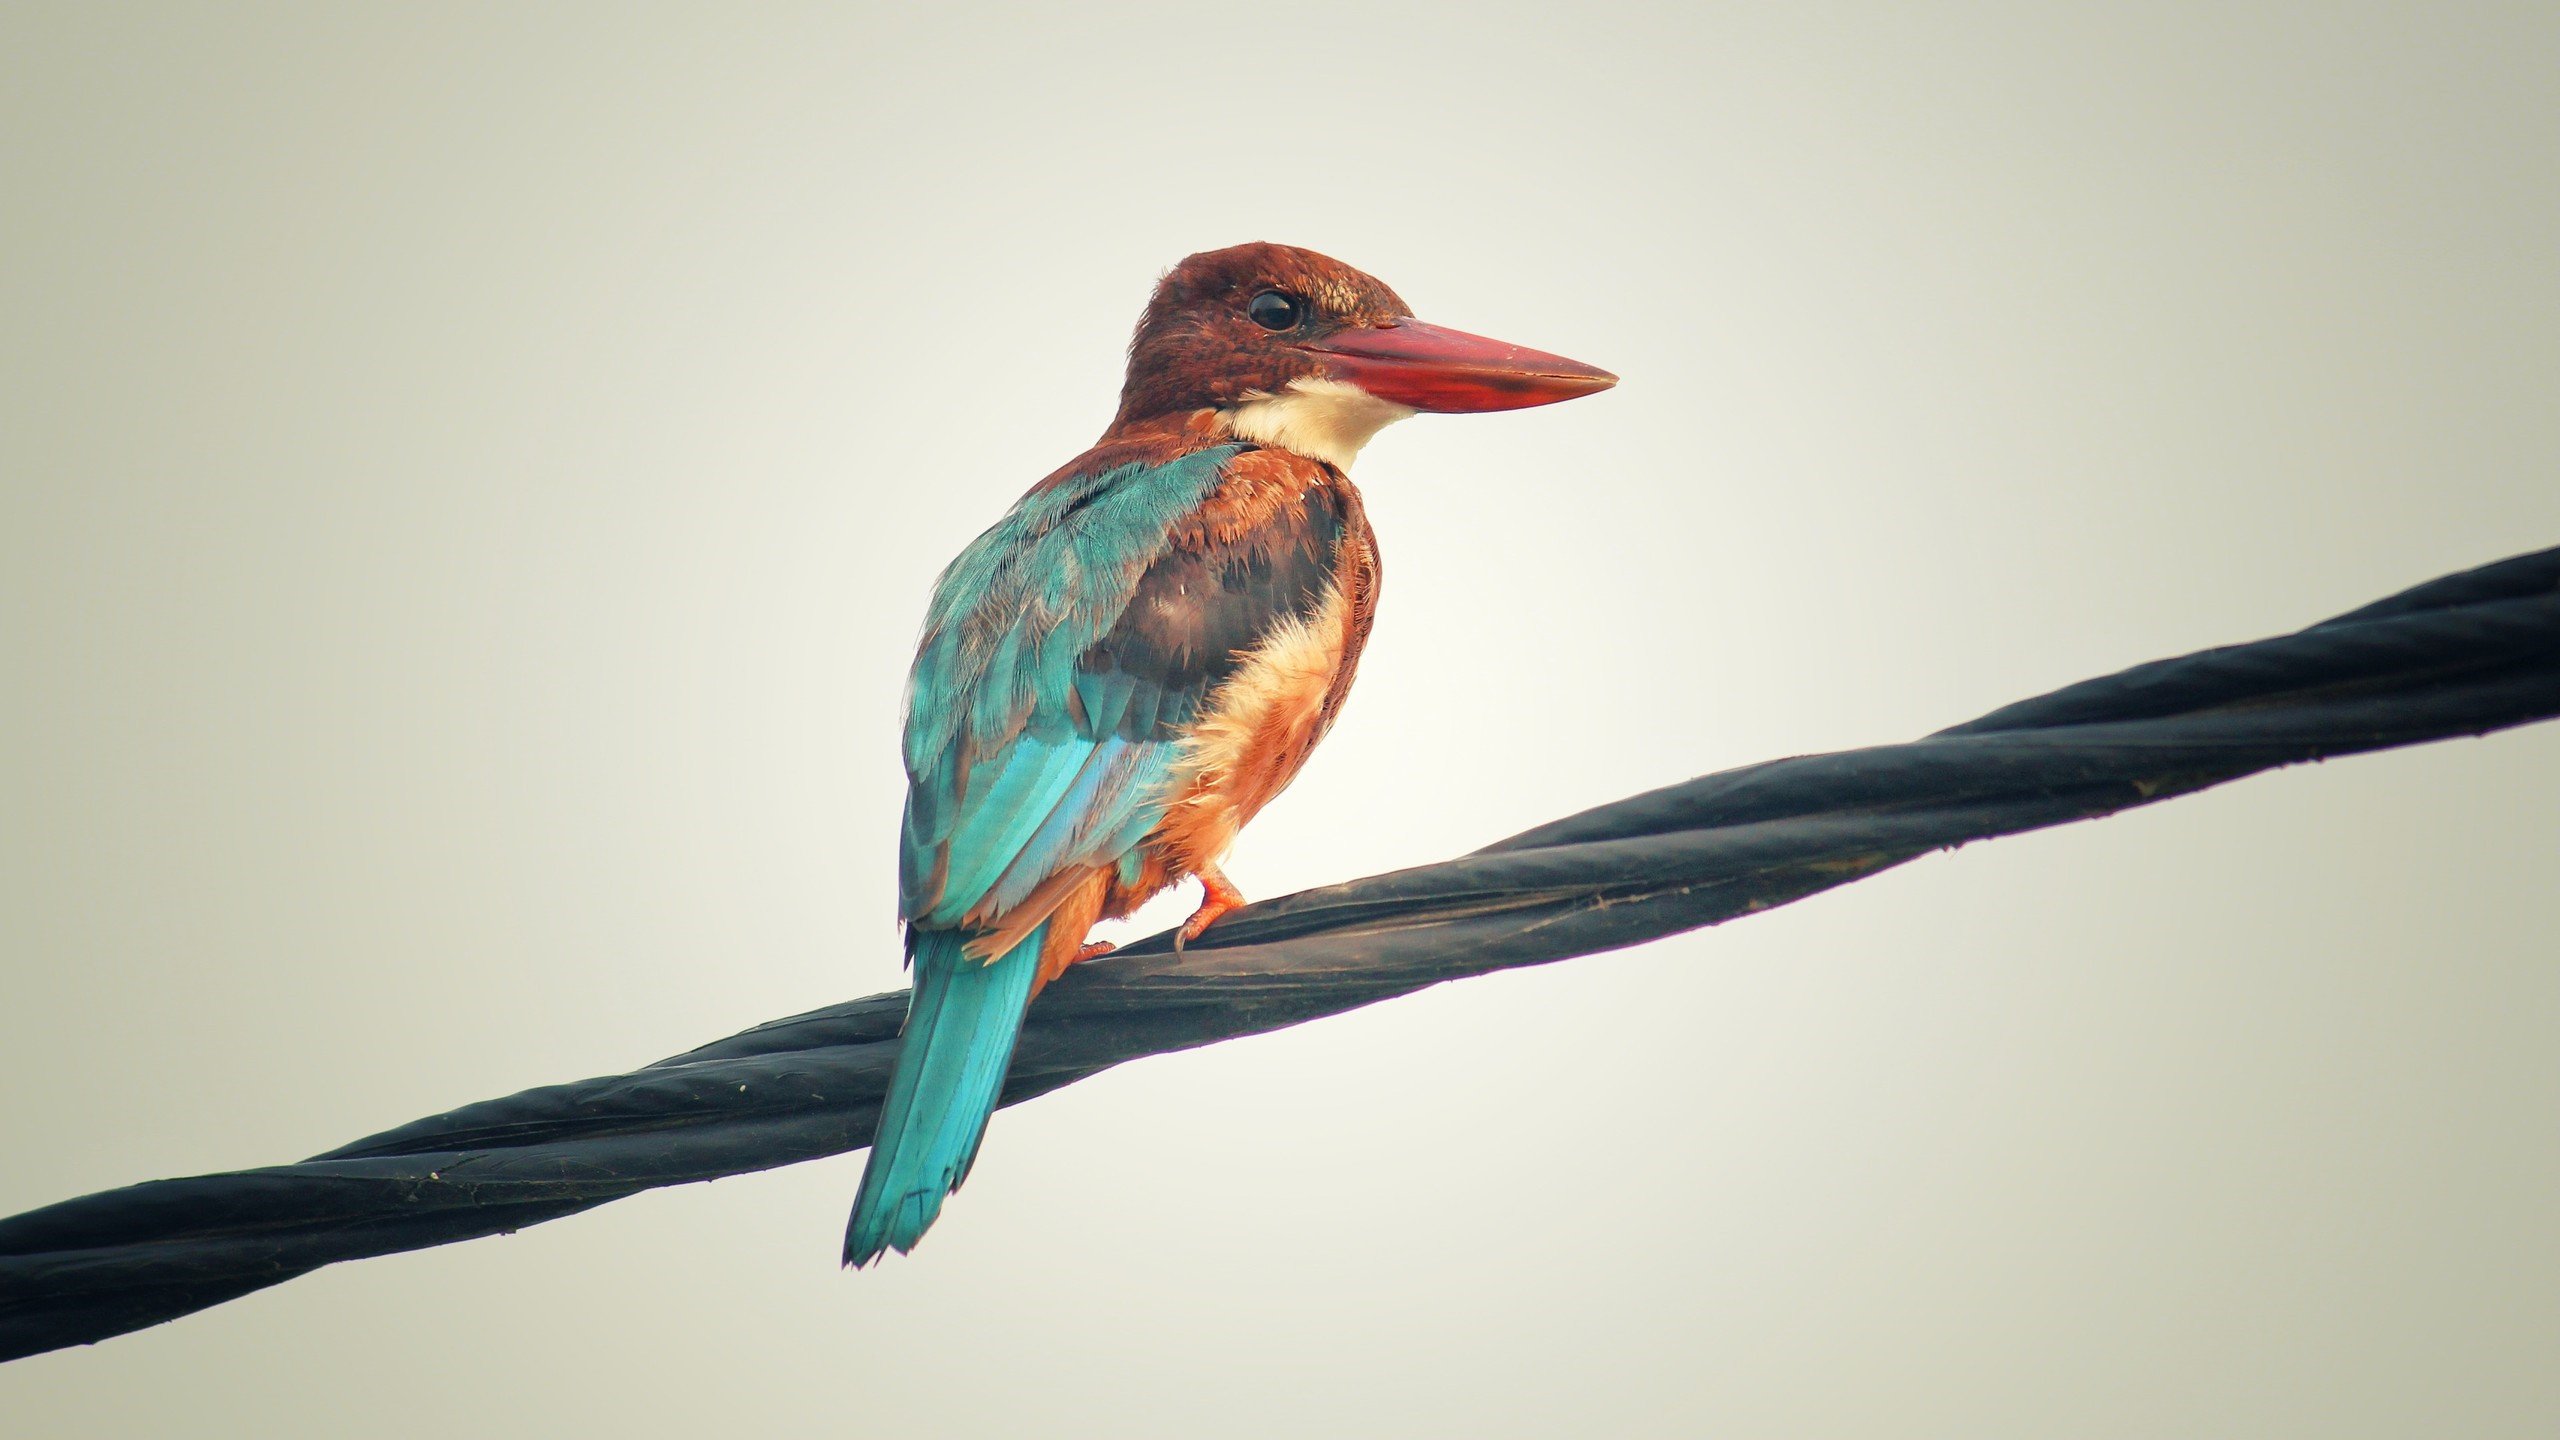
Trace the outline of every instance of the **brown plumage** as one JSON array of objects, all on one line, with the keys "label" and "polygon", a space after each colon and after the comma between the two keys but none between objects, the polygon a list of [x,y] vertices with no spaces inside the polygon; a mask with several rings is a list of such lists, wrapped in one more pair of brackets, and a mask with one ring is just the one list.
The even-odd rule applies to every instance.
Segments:
[{"label": "brown plumage", "polygon": [[1329,518],[1334,539],[1325,558],[1325,581],[1310,605],[1267,622],[1191,728],[1167,814],[1143,842],[1144,857],[1136,883],[1108,885],[1099,912],[1106,917],[1124,916],[1179,878],[1205,872],[1222,860],[1238,831],[1293,780],[1333,722],[1353,682],[1374,615],[1380,575],[1379,553],[1360,496],[1346,476],[1328,464],[1274,449],[1240,455],[1228,468],[1228,479],[1172,541],[1175,555],[1247,554],[1276,535],[1303,529],[1308,514]]}]

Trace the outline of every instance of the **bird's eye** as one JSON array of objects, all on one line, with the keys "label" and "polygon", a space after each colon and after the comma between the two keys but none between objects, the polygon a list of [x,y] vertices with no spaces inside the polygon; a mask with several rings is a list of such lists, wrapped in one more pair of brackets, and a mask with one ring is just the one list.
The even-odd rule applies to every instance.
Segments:
[{"label": "bird's eye", "polygon": [[1302,317],[1303,305],[1297,298],[1277,290],[1265,290],[1255,295],[1246,306],[1246,314],[1256,324],[1270,331],[1284,331],[1295,327]]}]

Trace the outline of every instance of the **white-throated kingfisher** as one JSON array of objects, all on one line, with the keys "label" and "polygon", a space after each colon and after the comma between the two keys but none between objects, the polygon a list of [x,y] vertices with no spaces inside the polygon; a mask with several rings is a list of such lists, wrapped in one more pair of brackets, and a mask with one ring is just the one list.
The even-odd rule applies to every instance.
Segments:
[{"label": "white-throated kingfisher", "polygon": [[900,845],[900,899],[915,990],[845,1244],[848,1265],[911,1249],[968,1172],[997,1100],[1030,999],[1071,964],[1104,951],[1087,933],[1188,876],[1201,880],[1203,901],[1178,934],[1189,940],[1243,900],[1219,866],[1240,828],[1288,784],[1337,716],[1371,625],[1379,580],[1378,550],[1347,469],[1379,428],[1420,411],[1481,413],[1547,404],[1608,389],[1617,377],[1572,360],[1422,323],[1382,282],[1321,254],[1273,244],[1250,244],[1189,256],[1161,279],[1134,333],[1118,412],[1096,445],[1040,482],[941,573],[911,673],[903,748],[909,786]]}]

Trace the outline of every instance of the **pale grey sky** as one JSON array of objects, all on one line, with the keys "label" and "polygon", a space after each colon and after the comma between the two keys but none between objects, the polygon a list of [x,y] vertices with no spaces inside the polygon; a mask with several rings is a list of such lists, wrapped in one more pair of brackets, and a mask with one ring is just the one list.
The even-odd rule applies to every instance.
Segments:
[{"label": "pale grey sky", "polygon": [[[897,690],[929,581],[948,556],[1108,419],[1125,335],[1155,273],[1187,251],[1259,237],[1317,247],[1385,277],[1428,319],[1578,356],[1626,377],[1597,400],[1391,429],[1359,463],[1388,570],[1378,631],[1335,737],[1229,867],[1257,895],[1446,856],[1592,802],[1770,755],[1905,738],[2122,664],[2293,627],[2446,571],[2560,541],[2560,16],[2548,6],[1330,6],[1258,7],[10,7],[0,19],[0,775],[0,1212],[144,1178],[291,1159],[452,1103],[630,1066],[766,1018],[893,984]],[[151,1332],[0,1368],[11,1435],[613,1434],[2037,1436],[2551,1434],[2560,1424],[2560,971],[2552,952],[2560,729],[2288,772],[2113,821],[1968,848],[1722,931],[1441,990],[1280,1035],[1138,1064],[998,1116],[974,1178],[915,1258],[851,1276],[833,1264],[859,1157],[643,1198],[512,1237],[339,1268]]]}]

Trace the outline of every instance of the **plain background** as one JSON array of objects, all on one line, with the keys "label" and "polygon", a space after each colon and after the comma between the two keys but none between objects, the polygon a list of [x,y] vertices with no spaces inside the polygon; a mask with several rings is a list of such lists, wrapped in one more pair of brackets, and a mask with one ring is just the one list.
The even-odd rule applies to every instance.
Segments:
[{"label": "plain background", "polygon": [[[1358,466],[1388,557],[1382,620],[1343,725],[1232,863],[1256,895],[1438,858],[1621,793],[1772,755],[1903,738],[2122,664],[2294,627],[2447,571],[2560,541],[2560,13],[2548,6],[1499,7],[48,7],[0,16],[0,619],[6,620],[0,1211],[145,1178],[289,1159],[452,1103],[638,1064],[760,1020],[899,983],[891,916],[898,688],[925,592],[945,559],[1108,418],[1126,331],[1156,273],[1186,251],[1261,237],[1314,246],[1379,273],[1430,319],[1590,359],[1627,377],[1616,393],[1550,410],[1398,426]],[[833,1264],[859,1156],[636,1200],[515,1236],[341,1267],[151,1332],[0,1368],[0,1427],[14,1435],[2548,1435],[2560,1428],[2559,727],[2296,771],[2111,821],[1965,849],[1725,930],[1441,990],[1280,1035],[1138,1064],[998,1117],[981,1167],[917,1257],[853,1276]]]}]

